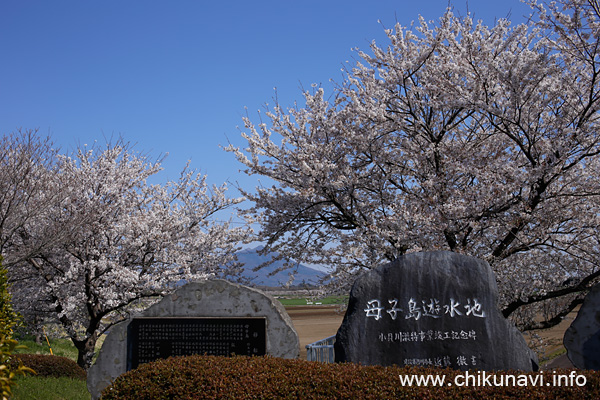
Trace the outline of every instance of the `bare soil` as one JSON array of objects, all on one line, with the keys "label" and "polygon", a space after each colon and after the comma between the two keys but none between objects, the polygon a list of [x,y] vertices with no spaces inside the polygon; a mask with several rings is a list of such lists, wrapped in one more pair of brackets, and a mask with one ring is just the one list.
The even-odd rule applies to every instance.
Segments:
[{"label": "bare soil", "polygon": [[341,324],[344,314],[338,305],[316,305],[314,306],[289,306],[286,309],[292,320],[295,328],[299,336],[300,344],[300,358],[305,360],[307,356],[306,345],[320,340],[336,334]]},{"label": "bare soil", "polygon": [[[344,314],[337,305],[316,305],[314,306],[288,306],[286,309],[292,320],[300,340],[301,358],[306,360],[306,345],[336,334],[338,329],[341,324]],[[572,368],[572,365],[566,356],[566,352],[562,342],[564,333],[576,316],[578,309],[569,314],[559,325],[549,329],[533,331],[542,339],[544,345],[543,352],[541,352],[540,363],[543,369],[554,368]],[[531,334],[525,333],[524,338],[535,347],[535,341],[531,343]]]}]

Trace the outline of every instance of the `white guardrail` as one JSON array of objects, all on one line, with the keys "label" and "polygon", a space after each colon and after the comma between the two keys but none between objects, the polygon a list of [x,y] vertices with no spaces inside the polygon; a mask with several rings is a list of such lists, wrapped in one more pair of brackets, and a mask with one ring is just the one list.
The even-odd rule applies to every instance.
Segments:
[{"label": "white guardrail", "polygon": [[317,361],[327,363],[334,363],[334,349],[335,335],[334,335],[310,344],[306,345],[307,355],[307,361]]}]

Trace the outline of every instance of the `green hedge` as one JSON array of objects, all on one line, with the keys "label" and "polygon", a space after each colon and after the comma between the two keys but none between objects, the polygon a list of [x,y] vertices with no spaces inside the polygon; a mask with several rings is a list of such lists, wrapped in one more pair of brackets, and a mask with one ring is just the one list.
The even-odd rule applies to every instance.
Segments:
[{"label": "green hedge", "polygon": [[86,380],[86,373],[84,369],[79,366],[76,362],[68,358],[54,355],[36,354],[13,354],[11,358],[11,364],[13,367],[20,364],[34,370],[37,376],[46,377],[65,377],[75,379]]},{"label": "green hedge", "polygon": [[[190,356],[166,359],[146,364],[117,378],[114,383],[103,391],[103,400],[214,399],[358,399],[514,399],[600,399],[600,373],[592,371],[575,371],[586,376],[586,386],[558,387],[551,384],[553,375],[570,374],[572,369],[543,373],[544,386],[471,387],[447,386],[442,387],[402,386],[399,375],[420,374],[432,374],[444,375],[447,382],[453,382],[456,375],[464,372],[447,369],[429,369],[418,367],[394,367],[362,366],[354,364],[327,364],[297,360],[289,360],[267,357],[242,357]],[[531,375],[533,379],[540,374],[510,371],[500,374]],[[472,375],[478,376],[478,371],[470,371]]]}]

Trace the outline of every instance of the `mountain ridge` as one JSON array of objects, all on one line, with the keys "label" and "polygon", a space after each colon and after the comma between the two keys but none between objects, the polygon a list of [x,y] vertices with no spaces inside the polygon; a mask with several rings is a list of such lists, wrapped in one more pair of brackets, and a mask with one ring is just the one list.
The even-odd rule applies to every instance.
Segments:
[{"label": "mountain ridge", "polygon": [[264,255],[257,254],[264,246],[258,246],[258,247],[240,250],[236,254],[239,263],[244,263],[241,277],[248,280],[252,284],[258,286],[280,287],[285,286],[293,286],[318,285],[319,279],[325,276],[325,273],[316,269],[298,263],[295,267],[273,273],[278,269],[284,266],[284,260],[277,260],[266,266],[255,271],[253,270],[265,262],[270,261],[278,256],[277,252]]}]

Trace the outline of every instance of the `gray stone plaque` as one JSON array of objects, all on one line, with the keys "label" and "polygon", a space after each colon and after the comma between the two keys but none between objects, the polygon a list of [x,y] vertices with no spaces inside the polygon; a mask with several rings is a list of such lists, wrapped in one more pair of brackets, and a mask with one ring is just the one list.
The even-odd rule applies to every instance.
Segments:
[{"label": "gray stone plaque", "polygon": [[135,369],[140,364],[175,356],[183,356],[197,354],[201,354],[225,356],[237,355],[258,356],[266,354],[266,318],[134,318],[128,326],[127,341],[127,370]]},{"label": "gray stone plaque", "polygon": [[[96,361],[88,371],[87,385],[93,400],[100,398],[100,392],[119,376],[127,371],[128,363],[131,368],[134,362],[131,358],[134,344],[129,337],[131,323],[139,325],[139,320],[144,318],[171,319],[177,320],[206,318],[211,319],[229,319],[230,325],[218,327],[212,325],[213,337],[204,341],[198,340],[203,331],[196,332],[197,347],[201,350],[212,348],[207,352],[219,350],[234,343],[234,347],[239,345],[244,348],[243,354],[254,353],[255,347],[258,352],[274,357],[289,358],[298,358],[300,352],[298,335],[289,316],[279,301],[259,290],[221,280],[189,283],[138,314],[112,327],[104,342]],[[244,340],[237,343],[222,340],[223,337],[236,338],[238,334],[231,330],[239,318],[257,318],[267,328],[264,334],[265,348],[264,352],[257,342]],[[141,339],[138,325],[137,338],[137,345],[149,346],[155,350],[146,349],[142,350],[166,355],[185,351],[177,346],[184,346],[180,341],[174,349],[167,339],[150,339],[158,335],[167,335],[156,326],[152,326],[149,332],[142,333]],[[257,332],[261,343],[260,332],[249,328],[248,333],[252,335]],[[182,336],[181,330],[172,338],[178,341]],[[143,358],[148,359],[154,356],[144,353]],[[178,328],[170,325],[173,335]],[[192,336],[186,336],[186,340],[193,340]],[[221,339],[216,340],[217,332]],[[247,343],[252,344],[249,351]]]}]

